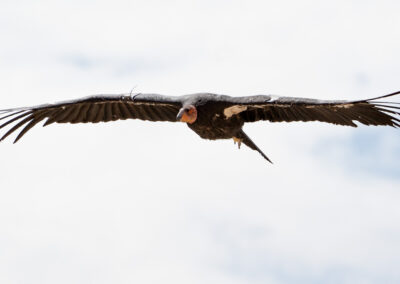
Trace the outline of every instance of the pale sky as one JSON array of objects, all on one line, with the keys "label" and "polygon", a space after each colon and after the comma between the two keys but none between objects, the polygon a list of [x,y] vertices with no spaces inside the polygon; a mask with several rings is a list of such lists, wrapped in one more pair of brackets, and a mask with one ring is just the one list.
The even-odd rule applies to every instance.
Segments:
[{"label": "pale sky", "polygon": [[[258,153],[243,147],[239,151],[231,140],[214,142],[202,140],[183,123],[156,123],[131,120],[104,124],[36,126],[15,146],[10,139],[0,143],[0,283],[235,283],[398,283],[400,277],[400,130],[362,126],[356,129],[319,123],[276,123],[261,122],[245,126],[245,131],[274,162],[271,166]],[[1,0],[0,5],[0,109],[53,102],[96,94],[113,94],[135,92],[180,95],[203,91],[236,96],[242,95],[269,94],[327,99],[357,99],[373,97],[400,90],[400,5],[398,1],[155,1],[17,1]]]}]

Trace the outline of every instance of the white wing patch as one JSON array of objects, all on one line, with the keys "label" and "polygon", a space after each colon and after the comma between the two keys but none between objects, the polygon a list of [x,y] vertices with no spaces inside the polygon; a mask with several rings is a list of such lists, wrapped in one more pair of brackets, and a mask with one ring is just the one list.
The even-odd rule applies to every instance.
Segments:
[{"label": "white wing patch", "polygon": [[234,115],[244,111],[247,110],[247,106],[240,105],[237,105],[224,109],[224,114],[226,119],[228,119]]}]

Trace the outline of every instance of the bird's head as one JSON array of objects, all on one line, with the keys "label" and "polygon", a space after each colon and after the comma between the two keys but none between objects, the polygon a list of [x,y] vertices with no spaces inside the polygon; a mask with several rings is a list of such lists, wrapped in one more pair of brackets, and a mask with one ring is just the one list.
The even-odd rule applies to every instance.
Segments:
[{"label": "bird's head", "polygon": [[197,117],[197,110],[195,106],[191,105],[189,105],[182,107],[179,111],[177,116],[177,120],[182,122],[186,122],[190,124],[194,123],[196,121]]}]

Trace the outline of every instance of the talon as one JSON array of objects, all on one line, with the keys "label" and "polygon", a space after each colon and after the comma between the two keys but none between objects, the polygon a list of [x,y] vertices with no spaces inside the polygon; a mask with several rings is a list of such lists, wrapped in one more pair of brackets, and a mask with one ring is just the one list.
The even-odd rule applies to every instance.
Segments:
[{"label": "talon", "polygon": [[236,137],[232,137],[234,141],[234,144],[238,143],[238,149],[240,149],[242,141],[242,139]]}]

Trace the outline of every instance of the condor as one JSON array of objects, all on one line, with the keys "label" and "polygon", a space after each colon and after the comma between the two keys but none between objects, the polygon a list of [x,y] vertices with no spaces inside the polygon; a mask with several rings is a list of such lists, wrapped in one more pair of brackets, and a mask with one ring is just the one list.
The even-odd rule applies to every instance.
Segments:
[{"label": "condor", "polygon": [[14,142],[18,141],[23,135],[39,122],[46,119],[44,126],[54,123],[94,123],[128,119],[138,119],[152,121],[184,122],[202,138],[211,140],[224,139],[233,139],[240,149],[241,143],[258,152],[268,161],[272,162],[245,133],[242,128],[245,123],[266,120],[272,122],[318,121],[347,126],[357,127],[356,122],[368,125],[378,125],[400,127],[400,108],[399,103],[382,101],[383,98],[399,95],[400,91],[391,94],[369,99],[349,101],[339,100],[322,100],[264,95],[237,97],[207,93],[202,93],[180,96],[166,96],[154,94],[143,94],[99,95],[51,104],[28,107],[0,110],[0,120],[4,120],[0,126],[0,130],[10,124],[10,129],[4,134],[0,140],[3,140],[15,131],[22,128]]}]

